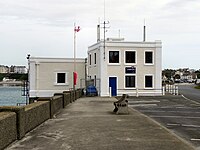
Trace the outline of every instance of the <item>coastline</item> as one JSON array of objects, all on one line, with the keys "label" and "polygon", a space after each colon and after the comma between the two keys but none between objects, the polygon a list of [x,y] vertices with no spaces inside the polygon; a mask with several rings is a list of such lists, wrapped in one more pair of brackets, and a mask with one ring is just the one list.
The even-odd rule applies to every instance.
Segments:
[{"label": "coastline", "polygon": [[0,84],[0,86],[3,85],[15,86],[19,86],[23,85],[23,82],[21,81],[1,81]]}]

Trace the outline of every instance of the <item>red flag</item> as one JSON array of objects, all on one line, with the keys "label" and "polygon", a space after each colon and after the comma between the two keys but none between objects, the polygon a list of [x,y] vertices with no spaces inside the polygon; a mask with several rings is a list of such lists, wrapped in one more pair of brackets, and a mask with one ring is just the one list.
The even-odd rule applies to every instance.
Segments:
[{"label": "red flag", "polygon": [[75,26],[74,30],[75,32],[79,32],[80,30],[80,26],[79,26],[76,28]]},{"label": "red flag", "polygon": [[77,83],[78,76],[77,72],[73,72],[74,80],[74,85],[78,84]]}]

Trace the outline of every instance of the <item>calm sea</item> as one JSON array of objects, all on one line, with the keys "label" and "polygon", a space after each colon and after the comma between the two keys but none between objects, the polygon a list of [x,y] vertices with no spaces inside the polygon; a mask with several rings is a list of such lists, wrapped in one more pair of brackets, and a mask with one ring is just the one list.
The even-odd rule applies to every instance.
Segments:
[{"label": "calm sea", "polygon": [[22,90],[21,86],[0,86],[0,106],[9,106],[13,105],[16,106],[18,102],[19,103],[26,103],[26,100],[24,96],[21,96],[22,92]]}]

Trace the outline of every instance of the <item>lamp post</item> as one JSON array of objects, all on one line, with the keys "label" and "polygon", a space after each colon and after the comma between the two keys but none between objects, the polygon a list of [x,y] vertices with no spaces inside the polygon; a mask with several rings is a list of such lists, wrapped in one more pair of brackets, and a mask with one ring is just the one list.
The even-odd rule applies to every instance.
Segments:
[{"label": "lamp post", "polygon": [[27,90],[25,90],[26,94],[26,106],[29,102],[30,103],[29,97],[30,95],[29,96],[30,88],[30,54],[27,54],[28,66],[27,72],[28,76],[27,83],[25,83],[25,87],[26,85],[25,89]]}]

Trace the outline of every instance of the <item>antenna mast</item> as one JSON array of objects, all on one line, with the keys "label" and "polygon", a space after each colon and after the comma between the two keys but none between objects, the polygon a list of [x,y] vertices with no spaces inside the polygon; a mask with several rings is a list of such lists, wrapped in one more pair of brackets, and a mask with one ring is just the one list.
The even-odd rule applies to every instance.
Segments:
[{"label": "antenna mast", "polygon": [[146,29],[145,22],[145,18],[144,21],[144,25],[143,38],[143,42],[147,41],[146,40]]},{"label": "antenna mast", "polygon": [[105,19],[106,19],[105,16],[106,12],[106,8],[105,7],[106,7],[105,0],[104,0],[104,20],[103,24],[104,34],[104,46],[103,44],[104,52],[103,51],[104,59],[105,61],[105,45],[106,41],[105,37],[106,39],[105,35],[107,31],[106,32],[106,28],[109,28],[105,26],[107,25],[105,24],[109,24],[109,21],[106,22]]}]

